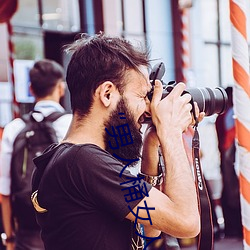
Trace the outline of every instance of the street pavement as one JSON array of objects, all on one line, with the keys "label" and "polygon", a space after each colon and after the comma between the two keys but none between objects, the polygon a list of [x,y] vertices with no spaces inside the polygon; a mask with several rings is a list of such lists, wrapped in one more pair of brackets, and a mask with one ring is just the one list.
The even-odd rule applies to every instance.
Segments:
[{"label": "street pavement", "polygon": [[[223,238],[225,239],[220,239],[215,241],[214,244],[214,250],[243,250],[243,246],[242,239],[240,238]],[[183,247],[180,249],[187,250],[197,250],[197,247],[195,246],[191,246],[189,247]]]}]

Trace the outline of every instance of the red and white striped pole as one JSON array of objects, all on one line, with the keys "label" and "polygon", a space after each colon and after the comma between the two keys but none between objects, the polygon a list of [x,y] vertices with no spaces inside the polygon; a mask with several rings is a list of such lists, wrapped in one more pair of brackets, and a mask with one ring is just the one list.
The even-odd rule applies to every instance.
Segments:
[{"label": "red and white striped pole", "polygon": [[[179,1],[179,5],[181,20],[181,81],[187,84],[188,79],[187,74],[188,70],[190,67],[190,56],[189,49],[190,45],[189,40],[189,9],[191,6],[191,2],[187,1]],[[188,157],[191,164],[192,166],[192,140],[194,133],[194,132],[191,126],[188,130],[184,135],[184,145],[185,145]],[[189,5],[184,5],[187,4]]]},{"label": "red and white striped pole", "polygon": [[181,8],[181,57],[182,81],[186,84],[188,79],[187,74],[188,70],[190,67],[190,60],[189,45],[190,47],[189,40],[189,11],[187,8],[183,8],[182,10]]},{"label": "red and white striped pole", "polygon": [[14,68],[14,46],[12,41],[13,31],[10,21],[7,21],[6,23],[7,25],[8,35],[8,39],[9,57],[9,81],[11,82],[12,86],[12,94],[13,100],[12,107],[14,119],[15,118],[19,117],[19,107],[18,103],[16,99],[15,89],[15,85]]},{"label": "red and white striped pole", "polygon": [[234,111],[236,118],[236,144],[239,168],[240,193],[241,195],[241,211],[243,228],[244,244],[244,249],[250,249],[250,93],[249,70],[249,56],[247,39],[246,16],[245,7],[246,9],[246,0],[230,0],[230,13],[231,27],[232,49],[233,74],[234,78],[234,89],[233,93],[234,103]]}]

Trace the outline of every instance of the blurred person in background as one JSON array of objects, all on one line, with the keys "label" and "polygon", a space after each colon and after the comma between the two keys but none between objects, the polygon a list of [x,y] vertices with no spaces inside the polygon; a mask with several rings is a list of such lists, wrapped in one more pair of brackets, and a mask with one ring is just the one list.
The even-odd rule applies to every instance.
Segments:
[{"label": "blurred person in background", "polygon": [[221,169],[223,180],[222,200],[222,204],[225,221],[225,236],[232,237],[242,237],[242,229],[241,214],[240,201],[239,180],[237,174],[236,158],[235,156],[236,152],[235,143],[235,122],[234,118],[233,95],[233,87],[230,86],[225,89],[228,95],[228,110],[223,114],[219,116],[216,121],[216,126],[221,157]]},{"label": "blurred person in background", "polygon": [[[25,130],[27,125],[23,119],[17,118],[5,126],[2,139],[0,160],[1,158],[0,169],[1,174],[0,179],[0,193],[2,196],[2,215],[4,230],[5,234],[3,238],[5,242],[7,250],[43,250],[44,246],[40,236],[40,229],[36,222],[33,228],[27,226],[29,222],[35,220],[35,215],[32,211],[27,218],[17,218],[14,212],[13,206],[14,202],[13,197],[13,187],[16,183],[12,182],[12,177],[13,167],[12,163],[14,146],[17,137]],[[45,59],[36,62],[29,72],[30,80],[30,90],[35,98],[34,114],[38,115],[36,119],[44,119],[56,113],[59,113],[59,118],[52,122],[52,126],[55,131],[58,141],[62,140],[65,135],[71,121],[71,114],[66,114],[64,109],[59,103],[60,99],[64,96],[65,91],[64,72],[63,67],[54,61]],[[25,199],[31,202],[29,196],[25,194]],[[27,180],[30,184],[30,191],[31,189],[31,180]],[[17,209],[21,211],[23,208],[19,206]],[[22,159],[20,159],[20,164],[22,164]],[[33,169],[31,169],[27,171],[32,172]],[[35,131],[28,131],[31,133]],[[27,168],[32,167],[28,165]]]}]

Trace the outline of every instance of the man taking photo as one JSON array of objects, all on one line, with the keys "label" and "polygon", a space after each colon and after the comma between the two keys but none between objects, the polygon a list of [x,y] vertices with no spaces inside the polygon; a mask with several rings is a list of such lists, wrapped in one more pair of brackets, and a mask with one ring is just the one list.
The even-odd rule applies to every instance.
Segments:
[{"label": "man taking photo", "polygon": [[[200,223],[195,184],[183,144],[182,134],[192,122],[190,94],[181,95],[186,86],[181,82],[162,100],[162,83],[156,80],[152,101],[147,98],[152,87],[149,78],[148,69],[149,65],[148,52],[143,52],[124,39],[100,34],[93,36],[83,35],[81,39],[69,46],[68,50],[72,55],[67,71],[67,82],[70,93],[73,116],[73,120],[66,136],[62,143],[53,145],[41,156],[35,159],[37,170],[33,180],[33,194],[32,198],[37,214],[37,218],[42,230],[42,237],[46,250],[91,249],[113,250],[143,249],[146,243],[156,239],[161,231],[176,237],[194,237],[199,233]],[[148,130],[143,145],[143,154],[141,157],[142,135],[140,129],[145,118],[150,116],[155,127]],[[158,170],[158,148],[160,144],[167,171],[162,184],[162,174]],[[141,175],[135,177],[126,168],[137,164],[142,156]],[[161,185],[163,192],[159,191],[156,187]]]}]

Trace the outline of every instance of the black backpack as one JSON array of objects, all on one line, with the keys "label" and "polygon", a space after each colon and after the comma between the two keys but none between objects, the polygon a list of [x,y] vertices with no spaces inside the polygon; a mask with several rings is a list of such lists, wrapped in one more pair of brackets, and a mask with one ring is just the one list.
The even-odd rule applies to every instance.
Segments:
[{"label": "black backpack", "polygon": [[39,228],[36,222],[35,213],[30,197],[32,192],[31,181],[34,168],[33,158],[39,156],[50,145],[58,142],[55,130],[52,126],[52,123],[66,113],[55,112],[45,118],[41,112],[33,111],[25,115],[22,118],[25,123],[25,127],[17,136],[14,142],[11,163],[11,195],[13,216],[18,224],[19,228],[31,230],[35,230]]}]

